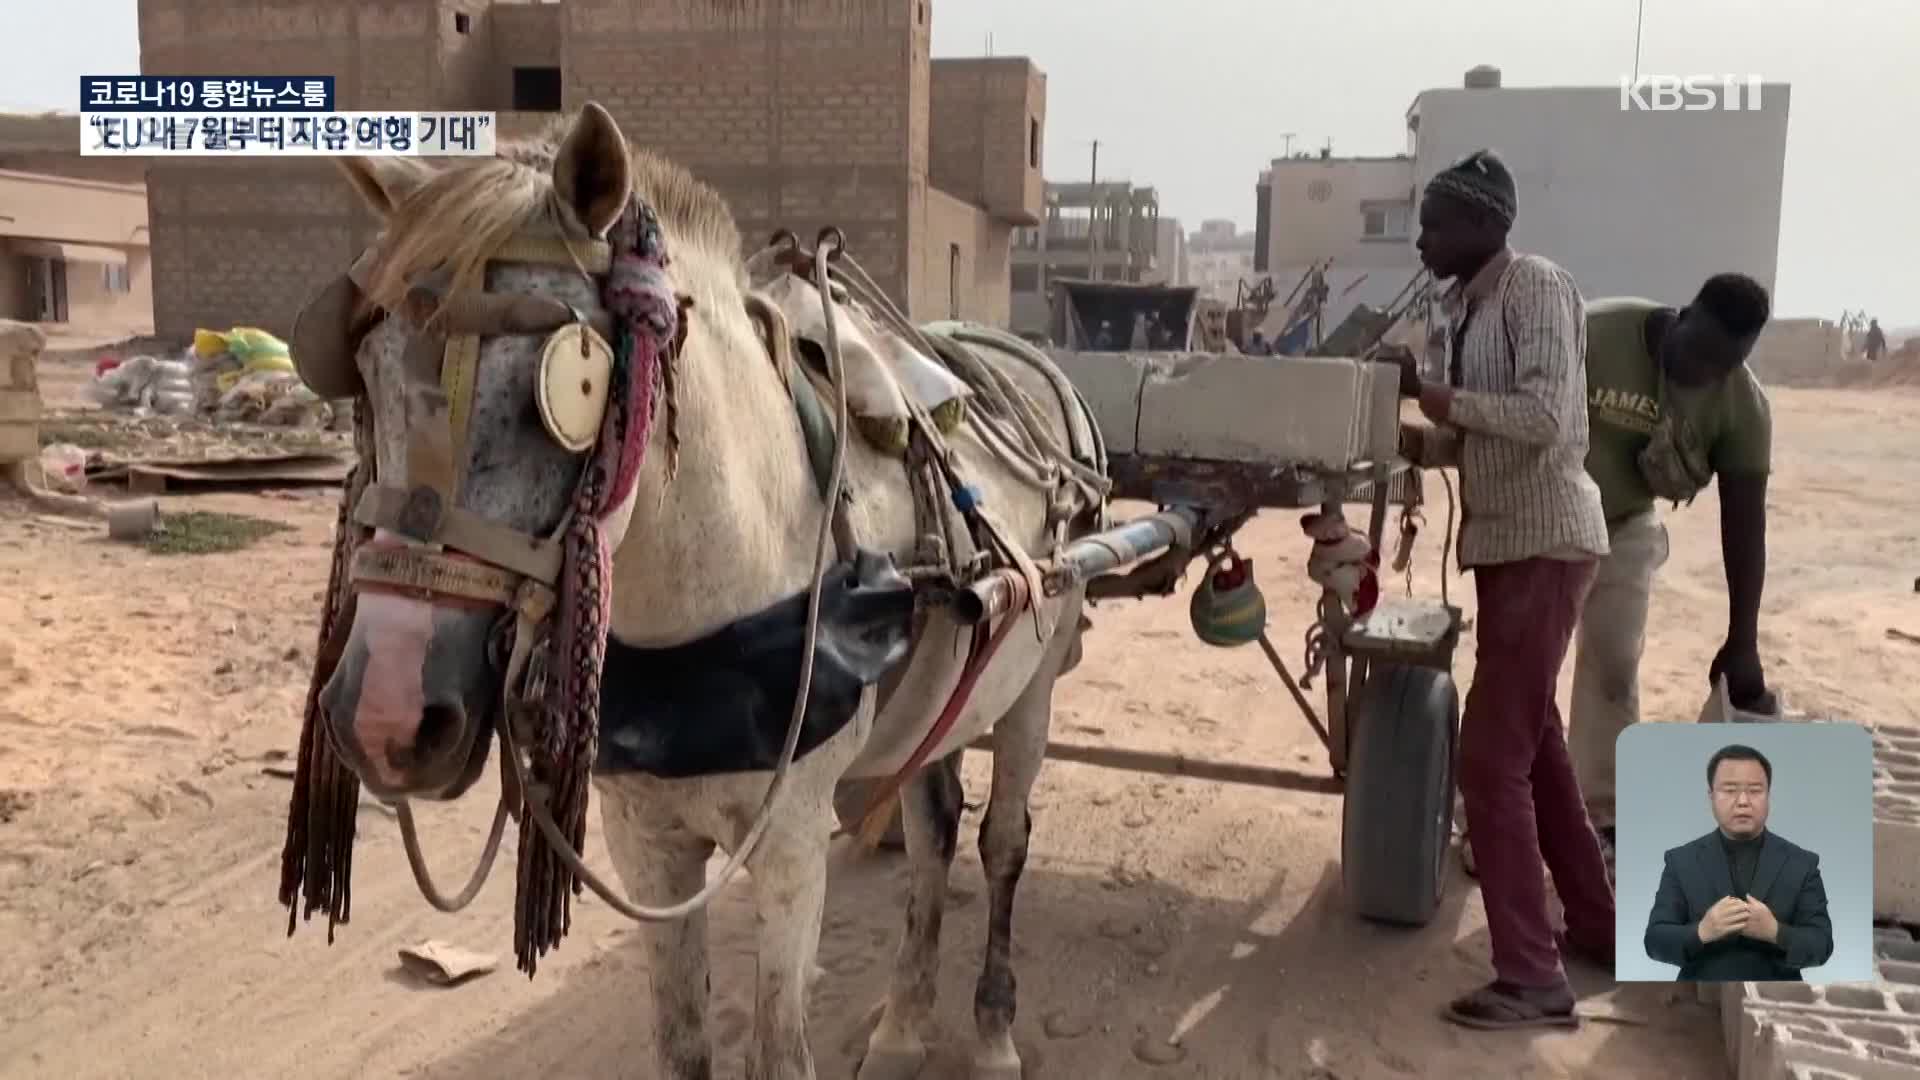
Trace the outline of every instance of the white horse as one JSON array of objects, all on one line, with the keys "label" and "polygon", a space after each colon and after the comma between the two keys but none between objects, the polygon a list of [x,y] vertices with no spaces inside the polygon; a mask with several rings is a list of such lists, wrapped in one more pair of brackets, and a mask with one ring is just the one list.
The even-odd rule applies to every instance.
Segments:
[{"label": "white horse", "polygon": [[[657,211],[670,255],[672,286],[692,301],[676,366],[678,471],[668,475],[665,423],[657,423],[634,494],[607,521],[614,553],[611,632],[618,648],[656,649],[694,641],[806,591],[824,508],[792,399],[747,310],[748,282],[740,234],[721,197],[676,165],[629,147],[608,113],[590,104],[553,140],[510,148],[497,159],[435,167],[404,159],[347,159],[344,172],[386,225],[384,248],[399,280],[475,254],[473,240],[549,214],[577,239],[603,236],[635,195]],[[962,804],[955,754],[990,729],[994,733],[993,789],[978,843],[990,892],[988,945],[975,996],[976,1076],[1019,1077],[1010,925],[1030,832],[1029,795],[1045,751],[1055,682],[1078,661],[1082,590],[1037,601],[1041,617],[1007,635],[952,728],[901,791],[912,884],[891,986],[859,1074],[863,1080],[913,1077],[921,1070],[935,994],[940,924]],[[955,690],[974,630],[936,608],[919,624],[910,658],[889,677],[885,708],[870,685],[846,726],[795,761],[770,827],[746,864],[758,909],[758,983],[749,1078],[799,1080],[815,1076],[805,1028],[805,1000],[820,934],[837,783],[888,778],[903,767]],[[472,784],[487,756],[486,717],[500,691],[501,665],[487,643],[501,612],[371,591],[361,597],[344,654],[323,695],[334,744],[374,794],[387,798],[453,799]],[[689,777],[600,773],[594,784],[613,861],[633,901],[660,906],[701,890],[710,855],[740,846],[771,783],[765,767]],[[531,400],[543,338],[507,333],[482,339],[457,500],[467,511],[519,532],[543,537],[558,527],[579,461],[551,438]],[[707,923],[701,914],[646,926],[655,1077],[690,1080],[711,1076]],[[851,526],[860,546],[908,562],[918,539],[914,503],[901,462],[844,433]],[[372,404],[379,475],[404,475],[410,449],[401,395],[411,323],[396,315],[367,332],[354,358]],[[1046,497],[1011,471],[972,428],[947,436],[961,469],[1010,535],[1037,557],[1051,546]],[[593,318],[604,313],[597,283],[577,269],[495,262],[482,288],[557,298]],[[1068,426],[1046,379],[1028,365],[982,354],[1040,403],[1058,445],[1068,445]],[[400,294],[372,295],[384,311],[405,310]],[[403,548],[411,543],[383,530],[374,543]],[[693,710],[678,721],[695,727],[709,721]]]}]

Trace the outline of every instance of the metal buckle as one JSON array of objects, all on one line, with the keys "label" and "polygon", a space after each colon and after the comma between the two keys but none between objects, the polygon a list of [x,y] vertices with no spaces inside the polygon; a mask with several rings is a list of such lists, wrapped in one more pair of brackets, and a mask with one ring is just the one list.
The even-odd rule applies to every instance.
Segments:
[{"label": "metal buckle", "polygon": [[394,532],[420,543],[434,542],[439,535],[445,516],[444,498],[431,486],[419,485],[410,490],[394,521]]}]

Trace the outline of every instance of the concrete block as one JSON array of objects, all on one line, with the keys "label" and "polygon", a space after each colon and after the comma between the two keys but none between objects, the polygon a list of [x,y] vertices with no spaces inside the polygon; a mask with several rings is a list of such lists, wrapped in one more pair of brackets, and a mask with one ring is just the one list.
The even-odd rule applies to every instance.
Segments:
[{"label": "concrete block", "polygon": [[1874,733],[1874,914],[1878,919],[1920,924],[1920,733],[1880,729]]},{"label": "concrete block", "polygon": [[[1877,930],[1874,939],[1876,978],[1870,982],[1818,985],[1799,983],[1734,983],[1721,985],[1723,1033],[1729,1058],[1740,1080],[1781,1077],[1786,1065],[1798,1061],[1832,1068],[1838,1060],[1799,1052],[1809,1047],[1851,1054],[1886,1067],[1920,1067],[1920,944],[1903,930]],[[1859,1075],[1878,1078],[1882,1073],[1869,1071]],[[1781,1047],[1800,1048],[1790,1054]]]},{"label": "concrete block", "polygon": [[1397,373],[1393,367],[1341,358],[1275,358],[1220,354],[1168,353],[1079,353],[1057,350],[1050,353],[1088,399],[1100,421],[1111,452],[1272,465],[1300,465],[1339,470],[1367,461],[1391,459],[1397,451],[1398,415]]},{"label": "concrete block", "polygon": [[1136,353],[1105,353],[1050,349],[1048,354],[1086,400],[1110,454],[1135,454],[1141,392],[1148,364],[1148,355]]},{"label": "concrete block", "polygon": [[1786,1063],[1783,1071],[1777,1074],[1777,1080],[1861,1080],[1861,1074],[1854,1071],[1843,1071],[1835,1069],[1798,1063]]},{"label": "concrete block", "polygon": [[33,458],[39,453],[39,423],[42,413],[42,401],[38,390],[36,364],[45,343],[45,335],[34,325],[0,318],[0,465]]},{"label": "concrete block", "polygon": [[1736,1069],[1737,1080],[1766,1080],[1788,1074],[1794,1066],[1829,1070],[1864,1080],[1910,1080],[1920,1073],[1920,1045],[1906,1029],[1860,1021],[1838,1021],[1808,1014],[1783,1018],[1757,1020],[1742,1048],[1749,1054]]}]

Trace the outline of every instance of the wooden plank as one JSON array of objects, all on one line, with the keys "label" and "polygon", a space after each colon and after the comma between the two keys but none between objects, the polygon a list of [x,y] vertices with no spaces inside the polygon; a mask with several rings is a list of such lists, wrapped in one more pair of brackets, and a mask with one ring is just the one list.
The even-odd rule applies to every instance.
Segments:
[{"label": "wooden plank", "polygon": [[253,486],[280,483],[334,484],[345,482],[353,463],[336,458],[314,457],[299,460],[231,461],[193,465],[132,463],[125,470],[130,488],[145,492],[156,492],[174,484]]}]

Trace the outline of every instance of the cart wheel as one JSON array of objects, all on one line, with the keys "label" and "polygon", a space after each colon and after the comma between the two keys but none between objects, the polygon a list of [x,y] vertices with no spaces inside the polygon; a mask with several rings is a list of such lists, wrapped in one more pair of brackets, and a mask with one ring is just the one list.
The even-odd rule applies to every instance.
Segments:
[{"label": "cart wheel", "polygon": [[1362,917],[1395,925],[1424,926],[1435,916],[1444,889],[1452,830],[1455,750],[1460,710],[1459,692],[1449,674],[1432,668],[1382,664],[1370,671],[1351,726],[1343,819],[1343,876],[1348,900]]},{"label": "cart wheel", "polygon": [[[842,828],[850,832],[858,830],[861,817],[867,809],[872,793],[880,781],[845,780],[836,787],[834,805]],[[879,845],[882,850],[905,851],[905,844],[902,817],[897,797],[890,808],[890,821]]]}]

